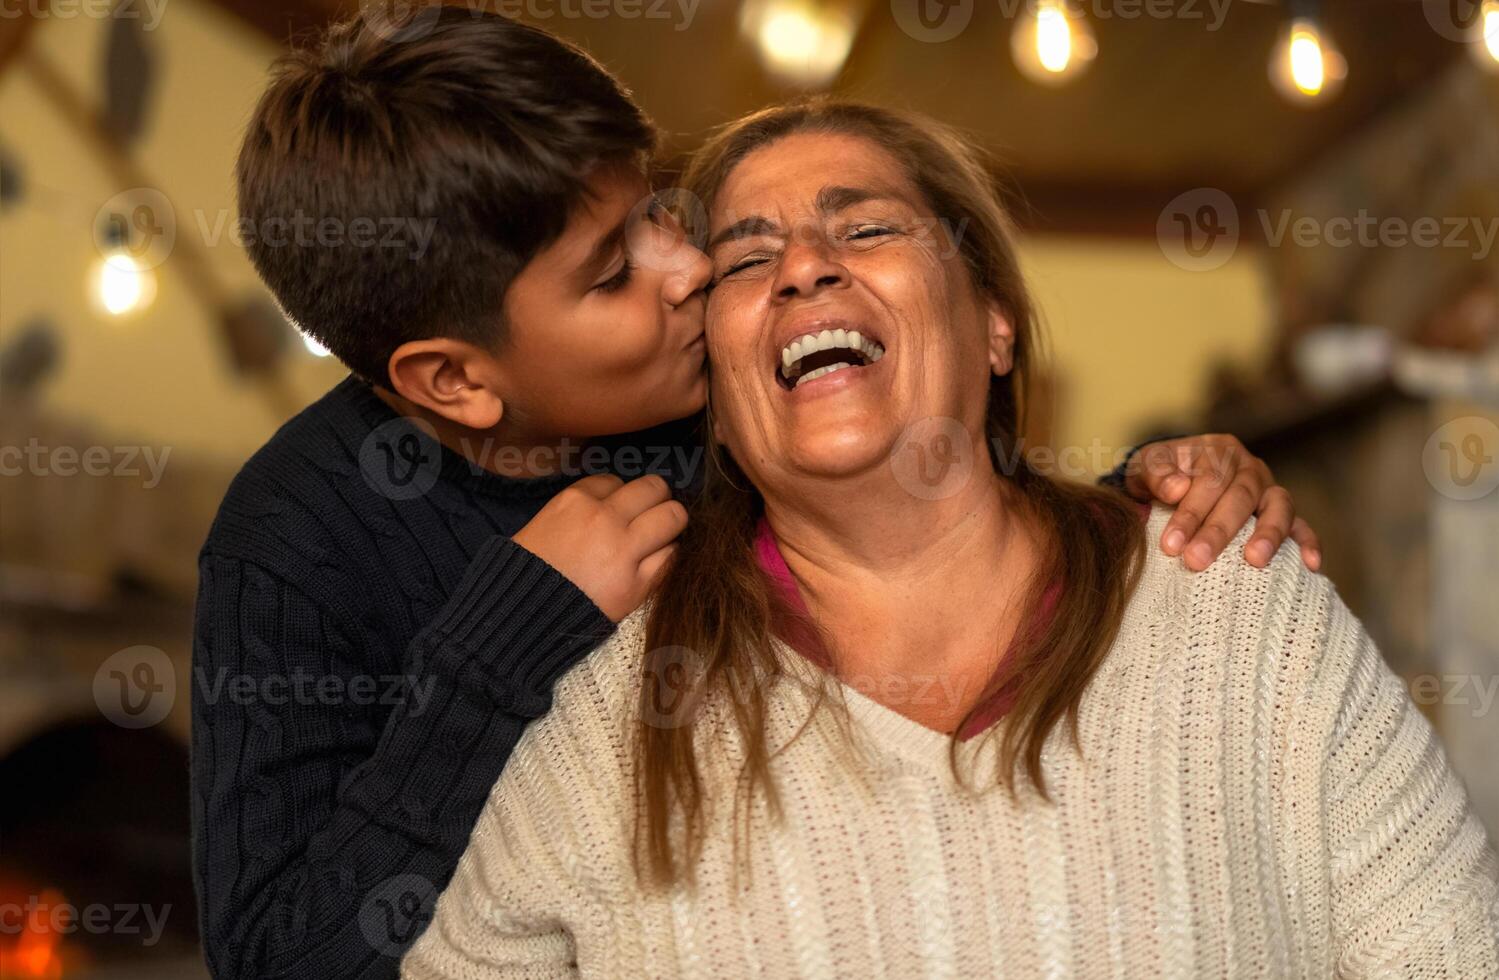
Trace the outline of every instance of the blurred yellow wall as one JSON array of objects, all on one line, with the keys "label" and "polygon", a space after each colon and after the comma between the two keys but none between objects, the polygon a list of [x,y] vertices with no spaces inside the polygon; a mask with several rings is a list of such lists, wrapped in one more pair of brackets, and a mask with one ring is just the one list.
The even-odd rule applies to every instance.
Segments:
[{"label": "blurred yellow wall", "polygon": [[[111,437],[240,459],[253,450],[282,420],[254,388],[233,374],[218,342],[215,323],[166,264],[155,306],[135,320],[113,320],[92,309],[86,278],[97,256],[91,232],[99,207],[118,191],[78,136],[64,125],[21,67],[13,67],[0,82],[0,134],[21,158],[29,190],[23,203],[0,218],[0,331],[9,331],[38,313],[54,319],[66,345],[62,369],[47,388],[47,405],[62,414],[87,419]],[[1187,412],[1198,404],[1211,358],[1253,359],[1267,344],[1270,323],[1264,267],[1247,251],[1213,272],[1187,272],[1168,263],[1151,240],[1038,238],[1024,242],[1023,260],[1043,311],[1066,398],[1059,420],[1058,441],[1065,445],[1126,446],[1143,423]],[[232,219],[232,165],[238,138],[277,49],[269,41],[204,3],[176,2],[149,37],[160,71],[149,129],[139,149],[139,162],[175,203],[178,234],[197,238]],[[91,99],[98,93],[105,22],[80,17],[41,24],[32,41]],[[317,359],[296,343],[288,360],[291,386],[298,400],[308,401],[342,375],[332,359]],[[255,274],[241,251],[226,236],[205,251],[214,269],[236,292],[256,289]]]},{"label": "blurred yellow wall", "polygon": [[1192,272],[1168,262],[1153,240],[1043,237],[1022,242],[1021,261],[1041,314],[1052,361],[1064,393],[1053,442],[1058,446],[1128,447],[1146,425],[1192,416],[1204,403],[1213,362],[1220,359],[1255,366],[1270,348],[1274,324],[1266,266],[1261,253],[1242,247],[1219,269]]}]

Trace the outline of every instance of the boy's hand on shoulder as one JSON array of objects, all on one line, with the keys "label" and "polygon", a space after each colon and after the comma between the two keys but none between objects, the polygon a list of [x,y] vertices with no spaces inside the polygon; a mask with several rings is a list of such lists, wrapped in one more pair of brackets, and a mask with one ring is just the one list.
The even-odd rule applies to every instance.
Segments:
[{"label": "boy's hand on shoulder", "polygon": [[1189,570],[1200,571],[1212,564],[1252,516],[1256,519],[1256,530],[1245,546],[1245,559],[1252,565],[1265,568],[1288,535],[1299,546],[1304,564],[1314,572],[1321,567],[1321,553],[1317,535],[1297,513],[1289,491],[1277,484],[1267,464],[1251,453],[1234,435],[1208,434],[1154,442],[1142,447],[1128,465],[1124,490],[1140,502],[1155,500],[1177,507],[1159,543],[1166,555],[1181,556]]},{"label": "boy's hand on shoulder", "polygon": [[668,483],[658,475],[646,475],[626,483],[615,475],[593,475],[580,480],[555,495],[511,540],[550,564],[582,590],[612,621],[619,622],[642,604],[675,550],[675,541],[687,524],[686,506],[672,498]]}]

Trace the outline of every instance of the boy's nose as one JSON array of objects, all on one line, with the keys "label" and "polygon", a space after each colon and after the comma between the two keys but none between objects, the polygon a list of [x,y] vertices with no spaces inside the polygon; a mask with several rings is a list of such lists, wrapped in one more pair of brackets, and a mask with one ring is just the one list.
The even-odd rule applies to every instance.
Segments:
[{"label": "boy's nose", "polygon": [[663,289],[664,300],[674,307],[680,306],[705,287],[711,279],[712,265],[708,257],[690,242],[684,239],[679,247],[678,261],[675,268],[668,272]]}]

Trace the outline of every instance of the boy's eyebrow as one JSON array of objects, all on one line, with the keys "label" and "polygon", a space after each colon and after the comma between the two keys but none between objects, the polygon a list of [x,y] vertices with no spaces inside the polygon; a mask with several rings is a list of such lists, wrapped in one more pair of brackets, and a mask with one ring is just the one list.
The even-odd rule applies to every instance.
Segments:
[{"label": "boy's eyebrow", "polygon": [[625,236],[628,215],[597,240],[580,266],[580,277],[591,281],[604,267],[619,248]]},{"label": "boy's eyebrow", "polygon": [[[833,214],[863,202],[878,199],[901,200],[901,196],[892,190],[876,187],[855,187],[833,185],[821,188],[814,201],[818,211],[824,214]],[[708,246],[709,251],[726,241],[739,238],[774,234],[779,231],[779,226],[769,219],[762,216],[751,216],[732,224],[713,237]]]}]

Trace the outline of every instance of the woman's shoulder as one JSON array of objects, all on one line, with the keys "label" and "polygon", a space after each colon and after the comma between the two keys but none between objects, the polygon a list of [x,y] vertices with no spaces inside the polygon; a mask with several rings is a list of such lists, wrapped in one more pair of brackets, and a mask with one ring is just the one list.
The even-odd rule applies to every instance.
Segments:
[{"label": "woman's shoulder", "polygon": [[1157,606],[1175,607],[1177,612],[1260,611],[1273,619],[1290,613],[1292,595],[1323,604],[1337,600],[1336,591],[1326,577],[1305,567],[1297,546],[1287,538],[1264,569],[1248,564],[1243,552],[1256,526],[1253,518],[1242,528],[1209,568],[1196,573],[1188,569],[1180,558],[1163,553],[1159,543],[1174,509],[1155,505],[1144,523],[1145,565],[1135,597]]},{"label": "woman's shoulder", "polygon": [[[1249,692],[1262,709],[1270,698],[1285,706],[1302,697],[1314,681],[1350,671],[1368,639],[1327,578],[1306,568],[1296,546],[1287,540],[1264,569],[1251,566],[1242,551],[1254,530],[1253,521],[1239,532],[1209,569],[1192,573],[1180,559],[1162,553],[1159,542],[1173,510],[1156,506],[1144,523],[1145,563],[1114,652],[1124,664],[1134,662],[1145,678],[1178,677],[1183,686],[1201,686],[1203,696],[1232,698]],[[1321,690],[1337,691],[1336,679]]]}]

